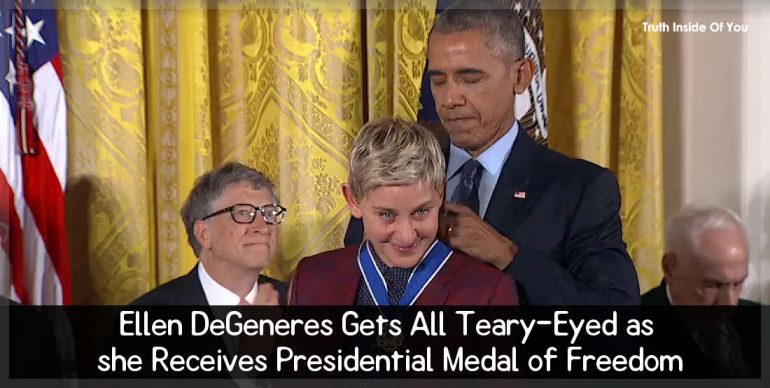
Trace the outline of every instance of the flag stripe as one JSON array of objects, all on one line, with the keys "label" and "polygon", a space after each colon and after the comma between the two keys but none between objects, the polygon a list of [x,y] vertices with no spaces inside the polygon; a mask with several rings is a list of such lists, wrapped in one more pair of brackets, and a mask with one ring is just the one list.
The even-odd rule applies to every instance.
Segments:
[{"label": "flag stripe", "polygon": [[57,274],[57,270],[47,252],[45,243],[37,226],[32,218],[33,216],[28,208],[25,217],[27,220],[27,227],[23,230],[24,238],[24,250],[25,282],[27,297],[30,304],[60,304],[66,301],[63,286],[68,283],[62,282]]},{"label": "flag stripe", "polygon": [[50,63],[53,67],[56,74],[59,79],[59,83],[63,85],[62,68],[61,62],[61,58],[60,54],[57,53],[55,57],[50,61]]},{"label": "flag stripe", "polygon": [[[64,100],[64,90],[52,64],[46,63],[33,74],[33,85],[45,85],[45,87],[36,87],[34,91],[34,98],[36,109],[36,129],[40,139],[50,159],[50,165],[54,168],[56,177],[63,192],[66,186],[67,152],[66,123],[66,106]],[[25,170],[25,176],[33,176],[28,174]]]},{"label": "flag stripe", "polygon": [[[64,221],[64,209],[63,192],[55,172],[52,167],[45,147],[41,145],[37,156],[23,156],[22,160],[24,175],[29,178],[34,177],[34,182],[30,179],[25,179],[23,189],[28,208],[34,217],[34,222],[56,269],[60,278],[69,279],[68,251]],[[69,286],[63,285],[63,296],[65,301],[69,300]],[[30,230],[34,225],[27,225],[25,231]],[[27,252],[28,256],[34,252]],[[36,261],[38,265],[43,263]]]},{"label": "flag stripe", "polygon": [[0,172],[0,214],[0,222],[6,223],[8,228],[1,247],[6,254],[8,263],[10,266],[10,276],[11,284],[7,290],[4,287],[3,291],[14,291],[10,288],[15,288],[16,294],[21,303],[30,303],[25,291],[24,282],[23,241],[23,235],[19,218],[16,212],[15,202],[13,196],[13,191],[7,181],[4,173]]},{"label": "flag stripe", "polygon": [[[10,279],[12,283],[11,290],[4,289],[1,291],[16,291],[16,300],[22,303],[30,303],[25,286],[25,277],[23,229],[23,219],[17,215],[24,214],[25,205],[21,190],[23,178],[16,148],[17,140],[17,133],[10,112],[10,107],[4,95],[0,95],[0,115],[4,112],[8,113],[4,119],[0,119],[0,133],[4,134],[0,139],[0,181],[0,192],[2,196],[0,203],[3,213],[0,217],[0,222],[4,223],[8,229],[7,234],[8,246],[4,248],[10,268]],[[8,297],[14,297],[10,293]]]},{"label": "flag stripe", "polygon": [[[23,177],[17,147],[17,132],[10,114],[6,120],[0,120],[0,130],[7,134],[6,136],[0,136],[0,148],[4,153],[0,155],[0,170],[4,175],[7,183],[13,193],[11,205],[13,204],[17,215],[24,214],[25,204],[22,191],[23,181]],[[9,112],[9,106],[6,98],[0,98],[0,113],[5,112]],[[20,228],[24,228],[23,220],[20,220]]]}]

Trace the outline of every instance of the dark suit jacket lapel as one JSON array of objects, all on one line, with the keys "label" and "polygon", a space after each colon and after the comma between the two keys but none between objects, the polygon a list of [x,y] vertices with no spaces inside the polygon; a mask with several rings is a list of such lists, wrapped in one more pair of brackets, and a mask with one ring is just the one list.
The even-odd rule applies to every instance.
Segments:
[{"label": "dark suit jacket lapel", "polygon": [[[537,201],[541,187],[539,183],[538,174],[539,169],[538,162],[542,154],[542,148],[529,138],[526,132],[520,129],[510,154],[505,162],[486,211],[484,219],[488,223],[504,234],[508,235],[510,231],[513,231],[532,205]],[[514,196],[517,192],[524,193],[525,198],[518,198]]]},{"label": "dark suit jacket lapel", "polygon": [[662,280],[660,285],[650,290],[648,300],[652,305],[663,306],[671,306],[671,304],[666,293],[666,284],[665,280]]},{"label": "dark suit jacket lapel", "polygon": [[181,288],[176,296],[178,305],[185,305],[206,306],[208,303],[198,275],[198,262],[188,274],[184,276],[184,281]]},{"label": "dark suit jacket lapel", "polygon": [[[206,313],[211,318],[225,318],[222,316],[217,316],[217,312],[221,313],[222,311],[215,311],[208,303],[198,275],[198,267],[201,263],[197,263],[189,273],[185,275],[179,289],[175,293],[176,305],[185,306],[208,306],[199,310]],[[223,344],[229,353],[233,354],[237,346],[233,336],[225,336],[218,339],[213,339],[214,342],[203,342],[201,346],[205,347],[220,346]]]}]

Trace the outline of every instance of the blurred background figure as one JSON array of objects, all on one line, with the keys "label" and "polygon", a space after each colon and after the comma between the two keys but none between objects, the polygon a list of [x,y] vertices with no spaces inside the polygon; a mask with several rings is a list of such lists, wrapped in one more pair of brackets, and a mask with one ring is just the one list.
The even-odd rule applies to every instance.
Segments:
[{"label": "blurred background figure", "polygon": [[643,297],[643,303],[653,305],[735,305],[748,303],[740,298],[743,284],[748,276],[749,250],[747,237],[742,221],[732,211],[714,206],[704,207],[689,206],[669,221],[666,231],[666,249],[661,262],[664,275],[661,285],[647,292]]},{"label": "blurred background figure", "polygon": [[748,276],[749,248],[745,229],[742,220],[730,210],[714,206],[688,206],[670,220],[666,230],[666,249],[662,259],[664,278],[660,285],[642,296],[642,305],[655,306],[713,306],[709,308],[680,308],[673,314],[665,313],[656,320],[656,327],[663,330],[666,346],[673,346],[675,351],[686,356],[691,370],[708,371],[720,377],[746,377],[759,372],[759,328],[760,322],[758,309],[735,309],[734,306],[757,305],[740,298],[744,282]]}]

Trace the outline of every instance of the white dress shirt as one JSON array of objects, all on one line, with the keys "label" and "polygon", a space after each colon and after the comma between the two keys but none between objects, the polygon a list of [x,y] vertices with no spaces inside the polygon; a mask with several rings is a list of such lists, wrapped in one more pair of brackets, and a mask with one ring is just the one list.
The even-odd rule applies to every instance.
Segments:
[{"label": "white dress shirt", "polygon": [[[240,297],[214,280],[206,271],[203,264],[199,262],[198,269],[198,273],[201,285],[203,289],[206,298],[209,305],[236,306],[240,304]],[[244,298],[248,303],[253,304],[256,300],[258,289],[258,280]]]}]

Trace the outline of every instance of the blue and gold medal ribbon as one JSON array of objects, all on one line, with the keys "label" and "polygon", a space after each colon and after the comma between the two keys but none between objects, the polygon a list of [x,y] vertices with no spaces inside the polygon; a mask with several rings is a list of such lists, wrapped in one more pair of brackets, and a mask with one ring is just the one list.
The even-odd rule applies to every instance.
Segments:
[{"label": "blue and gold medal ribbon", "polygon": [[[425,288],[440,270],[453,253],[452,249],[436,239],[415,268],[409,278],[404,294],[397,305],[402,306],[411,306],[421,294]],[[373,299],[378,306],[390,306],[386,282],[376,263],[369,244],[365,240],[359,248],[358,261],[363,278]]]}]

